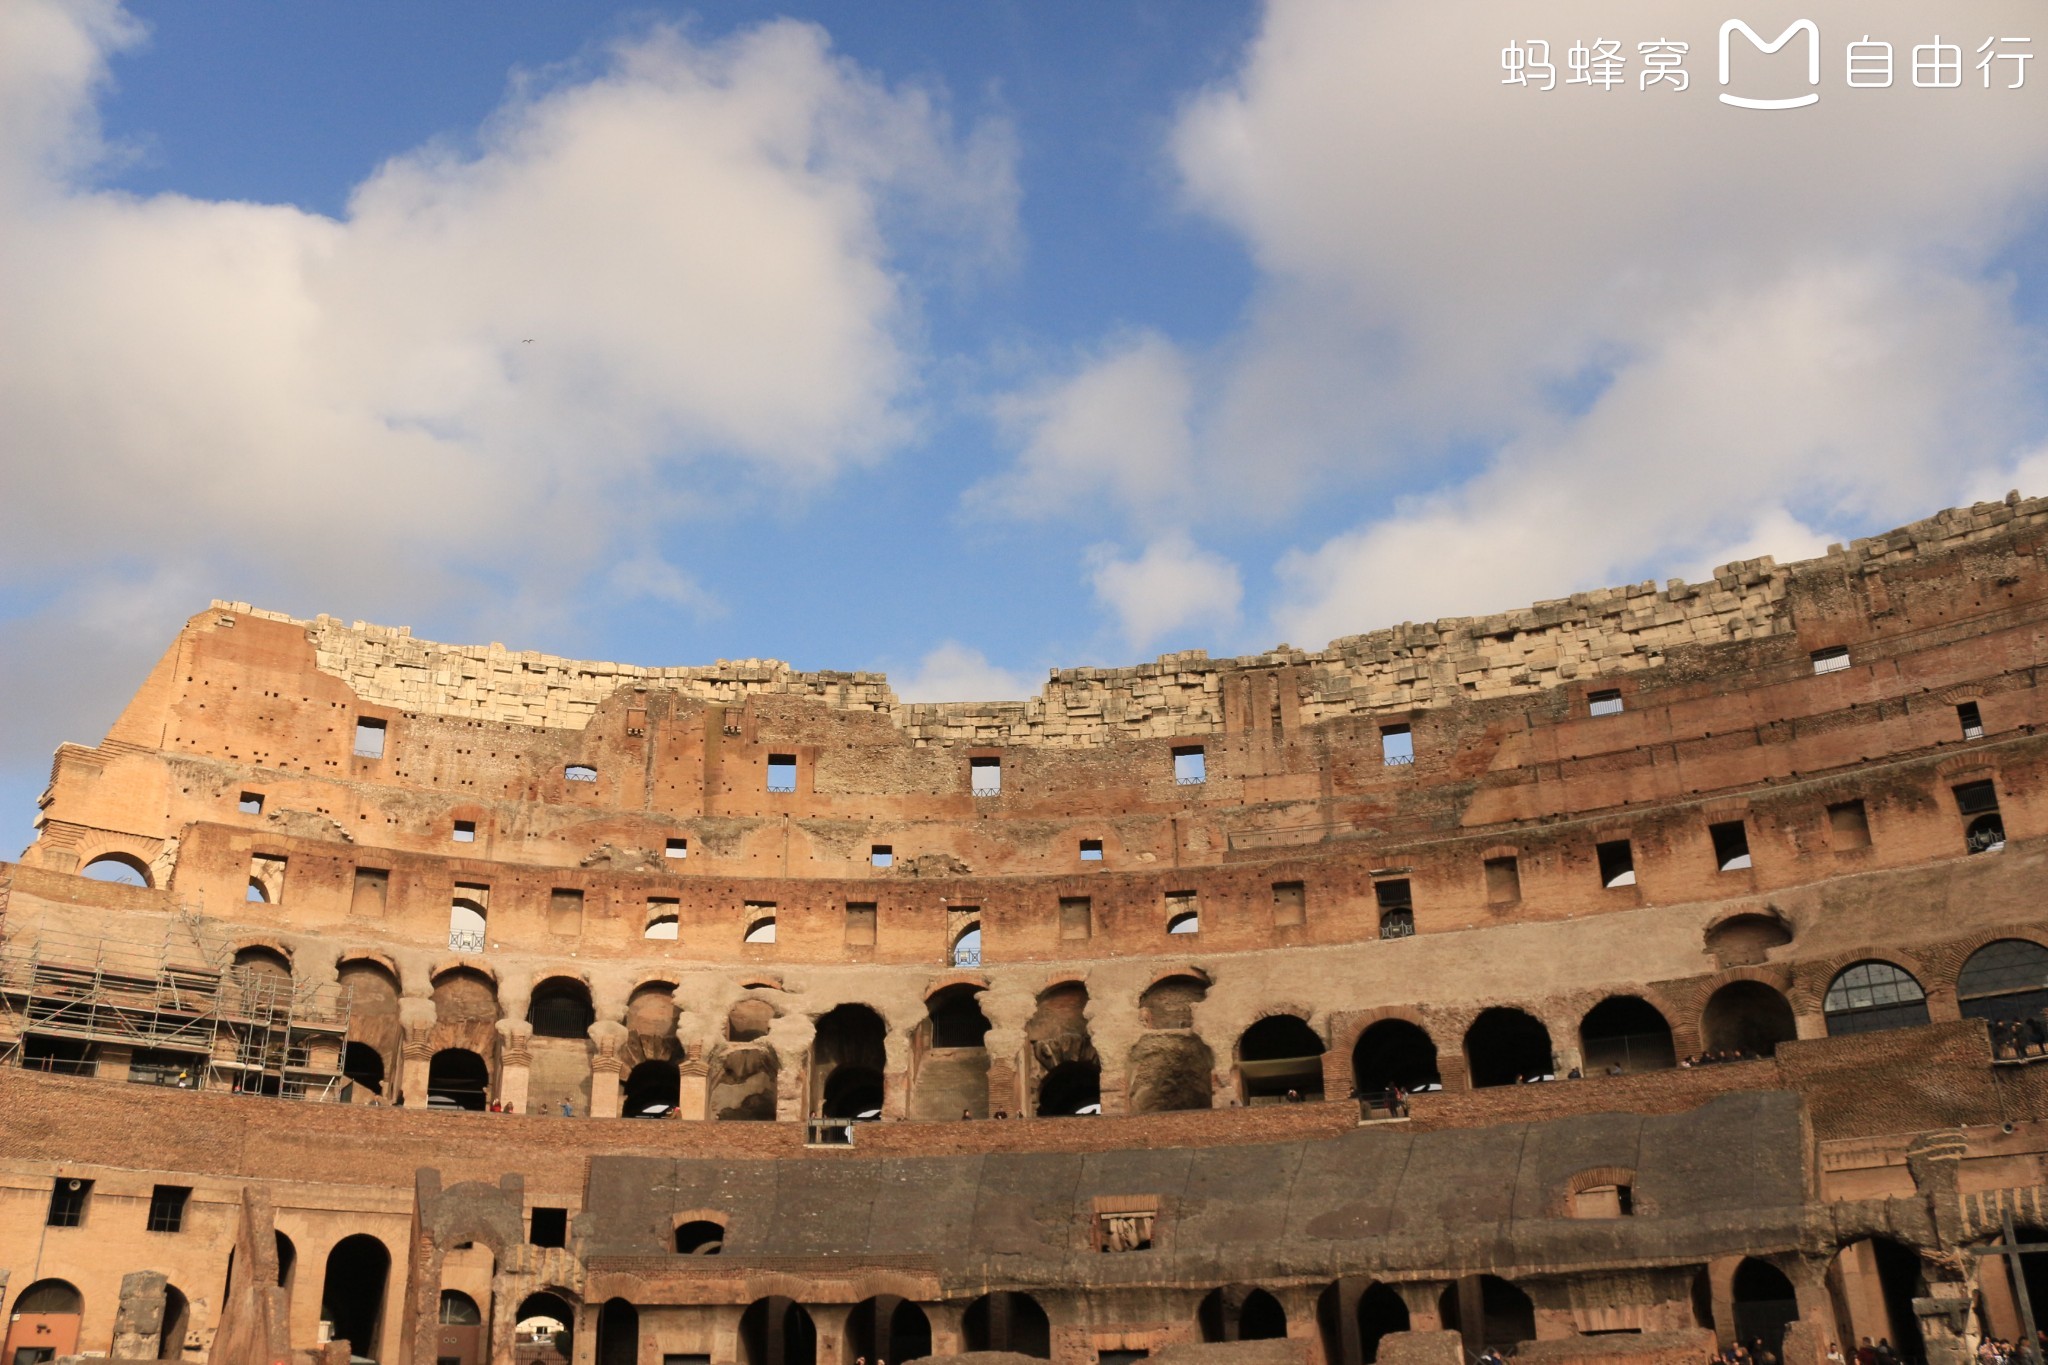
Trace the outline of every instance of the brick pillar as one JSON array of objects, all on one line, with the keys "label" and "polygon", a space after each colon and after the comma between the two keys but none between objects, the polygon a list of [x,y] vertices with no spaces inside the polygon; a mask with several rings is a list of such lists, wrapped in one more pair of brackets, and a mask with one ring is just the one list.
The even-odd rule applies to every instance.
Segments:
[{"label": "brick pillar", "polygon": [[881,1116],[886,1120],[902,1120],[908,1116],[911,1078],[911,1050],[908,1038],[899,1033],[892,1033],[885,1038],[884,1092]]},{"label": "brick pillar", "polygon": [[407,1106],[425,1107],[432,1050],[430,1042],[424,1037],[409,1037],[402,1044],[402,1070],[399,1088]]},{"label": "brick pillar", "polygon": [[677,1109],[683,1120],[708,1120],[709,1064],[702,1056],[682,1061],[678,1067],[679,1096]]},{"label": "brick pillar", "polygon": [[600,1020],[589,1027],[589,1035],[592,1045],[589,1116],[595,1118],[617,1118],[621,1112],[621,1075],[623,1067],[621,1051],[629,1036],[624,1024],[609,1020]]},{"label": "brick pillar", "polygon": [[522,1020],[499,1020],[496,1027],[501,1039],[499,1056],[500,1064],[496,1099],[510,1112],[524,1114],[529,1105],[532,1025]]}]

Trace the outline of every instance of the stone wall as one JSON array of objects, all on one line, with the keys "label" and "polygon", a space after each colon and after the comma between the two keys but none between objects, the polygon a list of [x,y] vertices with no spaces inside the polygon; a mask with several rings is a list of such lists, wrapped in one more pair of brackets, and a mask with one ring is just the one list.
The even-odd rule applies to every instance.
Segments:
[{"label": "stone wall", "polygon": [[[1644,583],[1596,590],[1493,615],[1411,623],[1336,640],[1319,652],[1281,646],[1260,655],[1216,661],[1193,649],[1135,667],[1057,669],[1039,695],[1021,702],[902,703],[879,672],[802,672],[774,660],[723,661],[703,667],[647,667],[575,660],[502,646],[453,646],[415,639],[409,630],[319,616],[305,623],[322,670],[347,683],[366,702],[427,714],[578,730],[621,687],[661,688],[701,701],[737,705],[758,694],[800,697],[841,709],[887,714],[921,742],[1078,745],[1224,732],[1231,705],[1278,707],[1305,723],[1345,716],[1391,714],[1465,700],[1524,695],[1583,679],[1614,676],[1660,665],[1673,650],[1785,635],[1796,627],[1788,605],[1797,581],[1861,577],[2010,531],[2048,524],[2048,499],[2020,499],[2016,493],[2003,502],[1955,509],[1808,561],[1781,566],[1768,556],[1721,566],[1707,583]],[[1228,682],[1248,673],[1277,679],[1278,687],[1253,696],[1230,697]],[[218,601],[215,607],[287,622],[294,618]]]}]

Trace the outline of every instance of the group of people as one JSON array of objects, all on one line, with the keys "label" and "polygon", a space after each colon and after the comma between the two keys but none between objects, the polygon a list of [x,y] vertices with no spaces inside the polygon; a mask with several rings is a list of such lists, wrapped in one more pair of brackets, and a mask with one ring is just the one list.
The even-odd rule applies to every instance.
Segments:
[{"label": "group of people", "polygon": [[1752,1061],[1762,1059],[1762,1054],[1748,1049],[1722,1049],[1691,1054],[1679,1062],[1680,1068],[1692,1068],[1715,1064]]},{"label": "group of people", "polygon": [[2048,1051],[2048,1025],[2037,1013],[2023,1020],[2007,1019],[1995,1019],[1990,1022],[1991,1038],[1995,1056],[2003,1058],[2022,1058]]},{"label": "group of people", "polygon": [[2048,1358],[2048,1328],[2037,1333],[2039,1340],[2036,1349],[2028,1350],[2023,1344],[2000,1338],[1986,1338],[1980,1342],[1976,1354],[1979,1365],[2039,1365],[2044,1358]]},{"label": "group of people", "polygon": [[[1728,1348],[1716,1351],[1709,1359],[1708,1365],[1779,1365],[1779,1355],[1759,1337],[1746,1344],[1738,1341]],[[1845,1365],[1831,1342],[1829,1358],[1829,1365]]]}]

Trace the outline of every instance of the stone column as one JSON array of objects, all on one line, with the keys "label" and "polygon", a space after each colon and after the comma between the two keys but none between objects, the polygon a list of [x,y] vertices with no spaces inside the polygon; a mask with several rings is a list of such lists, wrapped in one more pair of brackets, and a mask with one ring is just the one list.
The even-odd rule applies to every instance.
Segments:
[{"label": "stone column", "polygon": [[978,997],[991,1027],[983,1042],[990,1059],[987,1080],[987,1111],[991,1117],[998,1111],[1017,1116],[1025,1113],[1025,1025],[1037,1006],[1033,994],[1000,981]]},{"label": "stone column", "polygon": [[435,1004],[431,998],[407,996],[399,1000],[399,1016],[401,1063],[398,1092],[408,1106],[425,1108],[430,1065],[433,1049],[432,1035],[437,1021]]},{"label": "stone column", "polygon": [[590,1025],[589,1033],[593,1046],[591,1062],[591,1091],[589,1115],[594,1118],[618,1118],[621,1111],[620,1078],[623,1064],[620,1052],[628,1036],[624,1024],[606,1020]]},{"label": "stone column", "polygon": [[677,1110],[683,1120],[708,1120],[709,1063],[700,1055],[683,1061],[678,1066],[679,1097]]},{"label": "stone column", "polygon": [[529,1103],[531,1058],[530,1045],[532,1025],[523,1020],[500,1019],[495,1026],[501,1040],[499,1052],[500,1060],[497,1100],[512,1113],[525,1114]]},{"label": "stone column", "polygon": [[154,1271],[137,1271],[125,1275],[121,1280],[111,1353],[116,1359],[153,1361],[158,1357],[166,1306],[167,1275]]},{"label": "stone column", "polygon": [[811,1020],[801,1015],[785,1015],[772,1023],[765,1041],[775,1054],[777,1061],[776,1117],[779,1121],[801,1122],[808,1118],[808,1067],[810,1048],[815,1036],[815,1027]]},{"label": "stone column", "polygon": [[884,1091],[882,1117],[886,1120],[901,1120],[908,1117],[909,1109],[911,1070],[911,1046],[908,1036],[901,1032],[891,1032],[885,1036]]}]

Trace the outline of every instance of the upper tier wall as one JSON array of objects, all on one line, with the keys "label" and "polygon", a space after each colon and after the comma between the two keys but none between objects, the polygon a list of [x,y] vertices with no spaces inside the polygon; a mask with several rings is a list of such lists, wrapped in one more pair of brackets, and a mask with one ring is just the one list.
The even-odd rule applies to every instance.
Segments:
[{"label": "upper tier wall", "polygon": [[800,672],[777,660],[722,661],[713,666],[650,668],[488,647],[443,645],[412,638],[410,631],[319,616],[309,622],[224,601],[214,606],[306,626],[317,650],[318,666],[371,704],[466,719],[580,730],[621,685],[651,682],[706,702],[736,703],[758,694],[796,695],[840,709],[888,714],[917,741],[1081,746],[1130,739],[1222,732],[1226,727],[1222,681],[1233,672],[1290,670],[1296,695],[1271,701],[1298,710],[1295,723],[1429,707],[1451,700],[1525,695],[1585,676],[1604,676],[1654,667],[1675,649],[1791,633],[1788,592],[1798,578],[1858,575],[2048,520],[2048,498],[2022,499],[2015,492],[2004,501],[1954,509],[1798,564],[1779,565],[1769,556],[1717,568],[1711,582],[1607,588],[1484,617],[1449,618],[1342,638],[1315,653],[1283,646],[1261,655],[1214,661],[1198,650],[1162,656],[1157,663],[1117,669],[1080,668],[1055,670],[1041,694],[1022,702],[902,703],[879,672]]}]

